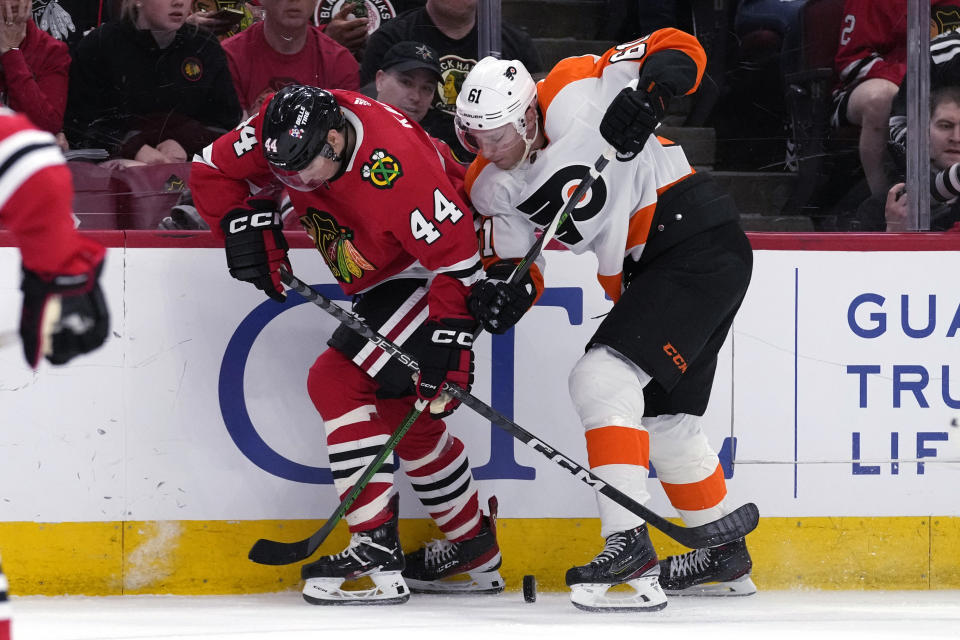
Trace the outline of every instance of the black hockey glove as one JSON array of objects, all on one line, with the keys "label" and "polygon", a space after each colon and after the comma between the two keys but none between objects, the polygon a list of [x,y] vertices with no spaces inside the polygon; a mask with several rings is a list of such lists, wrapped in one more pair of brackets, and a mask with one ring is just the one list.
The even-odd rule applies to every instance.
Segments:
[{"label": "black hockey glove", "polygon": [[102,261],[87,272],[75,275],[55,274],[40,274],[24,268],[22,286],[24,297],[20,326],[20,333],[27,363],[36,370],[42,355],[54,365],[65,364],[75,356],[89,352],[103,344],[109,332],[109,315],[98,280],[103,263]]},{"label": "black hockey glove", "polygon": [[449,318],[425,323],[421,329],[427,333],[428,345],[418,361],[420,370],[416,377],[416,391],[419,398],[430,401],[430,412],[434,418],[442,418],[450,415],[460,402],[442,391],[443,382],[447,382],[469,391],[474,378],[473,331],[475,324],[472,319],[458,318]]},{"label": "black hockey glove", "polygon": [[622,155],[631,158],[642,150],[648,138],[652,135],[662,119],[672,95],[663,85],[652,83],[647,90],[627,87],[620,92],[609,105],[600,124],[600,132],[604,139]]},{"label": "black hockey glove", "polygon": [[513,284],[507,282],[515,268],[514,262],[502,260],[487,268],[486,279],[475,285],[467,301],[469,310],[486,331],[500,335],[512,328],[530,308],[537,296],[537,289],[528,270],[519,283]]},{"label": "black hockey glove", "polygon": [[285,296],[279,273],[280,266],[292,271],[287,257],[288,245],[283,233],[280,214],[273,210],[275,204],[271,201],[248,201],[254,209],[234,209],[219,222],[225,236],[225,249],[230,275],[239,280],[250,282],[263,291],[271,298],[283,303]]}]

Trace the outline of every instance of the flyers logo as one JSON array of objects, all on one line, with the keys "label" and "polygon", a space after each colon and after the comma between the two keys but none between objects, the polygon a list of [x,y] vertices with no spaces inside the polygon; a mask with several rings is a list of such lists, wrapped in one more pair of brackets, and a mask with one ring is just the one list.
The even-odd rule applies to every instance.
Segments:
[{"label": "flyers logo", "polygon": [[[572,165],[561,169],[548,178],[536,191],[525,200],[517,205],[517,209],[530,216],[531,221],[541,227],[546,227],[561,210],[565,202],[572,194],[581,180],[588,172],[588,167],[584,165]],[[583,222],[596,216],[603,208],[606,202],[607,190],[603,177],[599,176],[574,208],[570,215],[559,227],[555,238],[568,245],[575,245],[583,239],[582,235],[576,228],[576,222]]]}]

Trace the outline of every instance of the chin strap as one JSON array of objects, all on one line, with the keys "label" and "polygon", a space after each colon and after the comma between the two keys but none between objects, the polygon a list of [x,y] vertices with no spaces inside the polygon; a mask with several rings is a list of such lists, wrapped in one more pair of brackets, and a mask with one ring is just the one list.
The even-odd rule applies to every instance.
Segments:
[{"label": "chin strap", "polygon": [[512,166],[510,168],[511,171],[524,163],[528,157],[530,153],[532,145],[536,140],[539,133],[539,118],[537,118],[535,122],[535,130],[532,138],[528,139],[522,135],[522,137],[525,147],[522,155],[518,161]]},{"label": "chin strap", "polygon": [[321,154],[328,153],[325,157],[339,163],[339,167],[337,171],[329,180],[324,182],[325,186],[329,189],[329,182],[333,182],[344,174],[346,170],[346,164],[347,150],[352,148],[351,140],[352,130],[348,122],[344,130],[344,146],[340,153],[336,154],[333,150],[332,146],[327,143],[321,151]]}]

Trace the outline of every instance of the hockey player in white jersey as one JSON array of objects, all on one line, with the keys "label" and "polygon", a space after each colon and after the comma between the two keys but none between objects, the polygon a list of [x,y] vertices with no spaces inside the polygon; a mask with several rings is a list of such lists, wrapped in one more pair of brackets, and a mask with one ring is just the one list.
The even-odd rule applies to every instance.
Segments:
[{"label": "hockey player in white jersey", "polygon": [[[619,152],[556,231],[556,238],[576,253],[595,253],[601,286],[615,303],[586,346],[585,354],[569,373],[569,391],[584,428],[591,471],[642,503],[650,499],[646,484],[652,462],[666,493],[688,526],[702,525],[729,513],[723,470],[699,423],[707,405],[719,351],[749,284],[753,257],[733,202],[706,174],[694,172],[679,146],[654,134],[671,97],[695,92],[707,59],[695,37],[673,29],[665,29],[597,55],[563,59],[536,85],[520,61],[485,58],[466,77],[457,99],[456,128],[463,144],[479,154],[468,170],[466,185],[476,209],[483,215],[487,279],[474,288],[469,308],[488,331],[502,333],[514,325],[542,292],[543,276],[537,264],[517,283],[507,282],[516,264],[534,242],[536,229],[548,226],[594,161],[611,145]],[[666,606],[666,593],[736,595],[754,593],[750,558],[743,540],[658,561],[643,519],[597,494],[605,548],[589,563],[571,568],[566,576],[574,605],[585,610],[656,610]],[[607,594],[609,587],[625,582],[634,592]]]}]

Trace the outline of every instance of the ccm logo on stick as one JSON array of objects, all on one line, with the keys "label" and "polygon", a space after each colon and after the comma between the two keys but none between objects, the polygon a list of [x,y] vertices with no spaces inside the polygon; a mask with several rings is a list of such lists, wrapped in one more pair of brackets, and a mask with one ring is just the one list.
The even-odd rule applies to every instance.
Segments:
[{"label": "ccm logo on stick", "polygon": [[548,445],[540,441],[536,438],[532,438],[525,443],[532,448],[544,454],[553,461],[563,467],[573,472],[575,476],[582,481],[598,490],[606,484],[601,480],[592,478],[590,472],[585,469]]},{"label": "ccm logo on stick", "polygon": [[460,332],[448,329],[435,329],[431,341],[437,344],[448,344],[455,343],[463,347],[472,348],[473,339],[472,335],[466,332]]},{"label": "ccm logo on stick", "polygon": [[278,217],[278,212],[258,212],[251,216],[240,216],[230,221],[229,228],[230,233],[237,233],[248,228],[266,227],[279,223],[274,221]]}]

